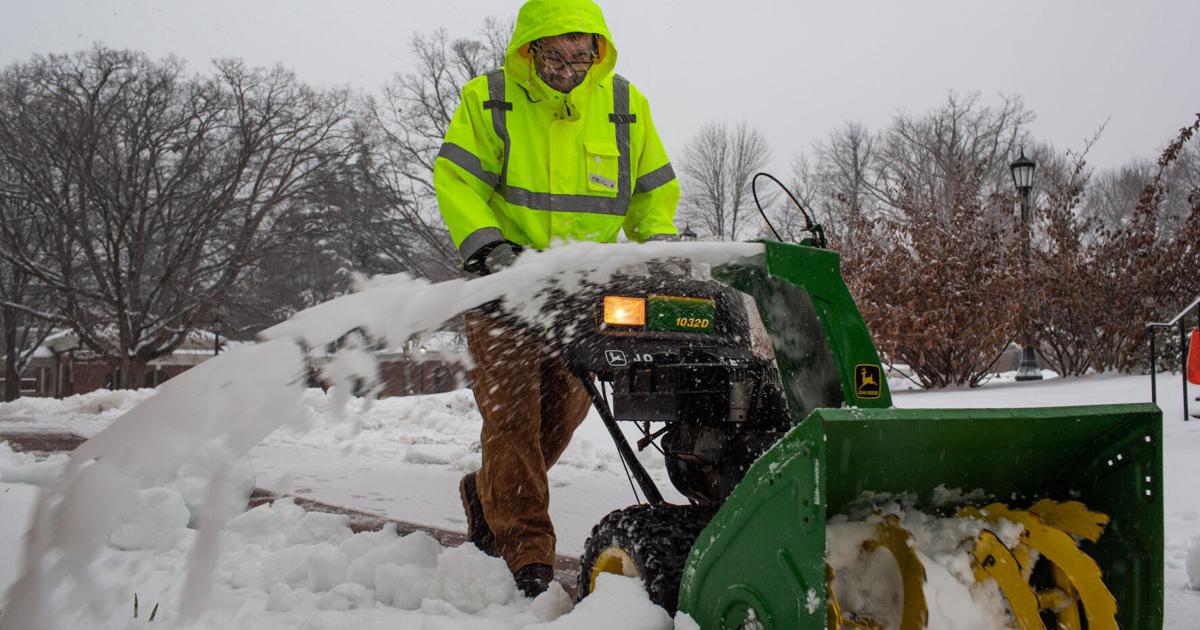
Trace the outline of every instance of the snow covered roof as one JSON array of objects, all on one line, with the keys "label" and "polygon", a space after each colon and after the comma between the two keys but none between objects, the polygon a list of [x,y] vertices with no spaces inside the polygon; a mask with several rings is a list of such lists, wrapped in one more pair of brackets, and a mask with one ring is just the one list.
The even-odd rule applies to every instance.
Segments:
[{"label": "snow covered roof", "polygon": [[[72,330],[67,329],[55,332],[48,336],[35,352],[35,357],[44,358],[52,358],[55,354],[59,354],[80,348],[81,344],[79,336]],[[217,336],[214,332],[203,330],[192,330],[182,344],[172,352],[172,356],[197,355],[212,355],[214,346]],[[221,335],[220,344],[222,349],[227,350],[235,346],[242,345],[247,342],[232,341]],[[102,336],[116,336],[115,329],[110,328],[101,333]]]}]

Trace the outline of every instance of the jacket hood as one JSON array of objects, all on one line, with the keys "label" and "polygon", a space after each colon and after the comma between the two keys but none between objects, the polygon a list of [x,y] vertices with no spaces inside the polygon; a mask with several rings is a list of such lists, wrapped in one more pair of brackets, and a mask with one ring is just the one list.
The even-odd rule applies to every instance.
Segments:
[{"label": "jacket hood", "polygon": [[537,39],[576,32],[600,35],[599,56],[596,63],[589,71],[585,83],[599,81],[609,76],[616,69],[617,51],[599,6],[591,0],[528,0],[519,11],[512,38],[506,50],[505,65],[510,75],[528,88],[545,86],[536,75],[528,45]]}]

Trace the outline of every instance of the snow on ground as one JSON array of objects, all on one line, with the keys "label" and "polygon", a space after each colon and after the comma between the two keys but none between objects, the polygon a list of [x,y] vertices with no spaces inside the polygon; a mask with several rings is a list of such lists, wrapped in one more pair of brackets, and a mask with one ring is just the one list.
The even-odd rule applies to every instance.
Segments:
[{"label": "snow on ground", "polygon": [[[257,475],[257,486],[282,494],[294,494],[414,523],[455,530],[466,530],[456,486],[461,476],[480,466],[479,428],[482,422],[469,389],[435,395],[386,398],[344,420],[330,412],[332,396],[310,389],[302,397],[308,423],[301,427],[282,427],[253,449],[248,459]],[[634,502],[632,491],[609,435],[593,409],[550,474],[553,517],[558,532],[560,553],[579,555],[592,526],[609,511]],[[154,390],[104,391],[59,400],[30,398],[0,405],[0,431],[72,431],[88,438],[106,427],[112,420],[153,394]],[[662,459],[650,448],[639,455],[669,501],[686,501],[671,488]]]},{"label": "snow on ground", "polygon": [[[595,595],[575,609],[560,587],[531,602],[519,595],[504,563],[467,546],[447,550],[422,532],[398,538],[393,527],[374,533],[351,534],[343,517],[305,512],[286,499],[248,511],[229,523],[217,573],[217,594],[196,627],[291,628],[377,628],[418,627],[431,629],[486,628],[556,628],[561,630],[594,628],[665,629],[674,626],[666,613],[649,602],[638,581],[604,575]],[[154,607],[163,604],[156,623],[170,627],[185,625],[171,604],[179,599],[188,551],[197,533],[186,527],[190,516],[181,494],[168,488],[147,489],[136,507],[125,514],[108,539],[111,546],[98,560],[100,578],[122,582],[125,601],[104,603],[97,617],[58,618],[63,627],[128,628],[134,615],[133,595],[138,595],[141,619],[147,619]],[[17,575],[21,539],[35,499],[35,486],[0,483],[0,584],[9,585]],[[24,458],[4,449],[0,453],[7,464]]]},{"label": "snow on ground", "polygon": [[[479,429],[482,422],[469,389],[446,394],[381,400],[361,416],[357,434],[348,424],[322,412],[329,405],[325,395],[311,389],[304,398],[313,425],[305,429],[278,431],[251,452],[251,460],[259,476],[259,485],[276,492],[293,493],[339,505],[350,505],[393,518],[449,529],[466,530],[457,488],[459,477],[480,467]],[[592,526],[611,510],[636,502],[613,443],[594,410],[582,425],[556,467],[551,470],[551,512],[557,529],[559,553],[579,555]],[[671,489],[662,458],[650,448],[640,457],[670,501],[686,501]],[[341,455],[328,457],[331,447]]]},{"label": "snow on ground", "polygon": [[[29,522],[33,504],[36,499],[37,487],[23,483],[12,483],[0,482],[0,538],[0,588],[5,589],[19,577],[21,562],[21,554],[24,548],[23,541]],[[0,479],[4,478],[0,471]]]},{"label": "snow on ground", "polygon": [[[101,602],[84,612],[67,605],[53,613],[54,627],[129,628],[135,619],[148,620],[153,613],[157,625],[168,627],[293,629],[427,628],[431,630],[533,628],[572,630],[595,628],[602,618],[610,628],[665,630],[675,625],[666,612],[651,603],[637,580],[606,575],[591,598],[576,608],[560,586],[532,601],[520,596],[505,564],[468,545],[446,549],[424,532],[398,536],[393,525],[378,532],[352,534],[344,516],[306,512],[287,498],[243,512],[228,522],[216,566],[214,594],[194,625],[177,607],[185,587],[189,559],[199,533],[190,526],[202,508],[185,499],[195,471],[185,472],[168,485],[141,490],[107,535],[108,545],[94,561],[92,576],[121,597]],[[0,482],[0,586],[5,588],[18,578],[25,532],[33,512],[38,488],[32,484]],[[61,469],[66,462],[62,455],[40,461],[0,444],[0,471],[22,481],[44,481],[48,469]],[[67,584],[52,590],[55,603],[71,601],[75,594]]]},{"label": "snow on ground", "polygon": [[[531,603],[517,596],[503,566],[470,548],[443,549],[425,535],[351,534],[339,518],[305,514],[285,501],[244,513],[229,524],[217,566],[216,594],[201,626],[340,628],[344,627],[517,628],[556,618],[571,606],[565,597],[548,596]],[[311,389],[302,396],[310,426],[279,429],[249,453],[257,485],[447,529],[464,529],[456,488],[459,476],[478,465],[478,414],[468,390],[430,396],[384,399],[347,422],[329,411],[329,396]],[[158,617],[169,627],[176,621],[187,556],[196,532],[186,526],[200,505],[185,478],[170,483],[141,491],[134,508],[124,513],[97,565],[106,580],[118,580],[129,602],[109,603],[103,626],[90,623],[86,627],[128,627],[134,591],[138,593],[143,619],[155,603],[163,603]],[[1200,428],[1200,422],[1183,423],[1178,376],[1163,375],[1159,381],[1165,428],[1166,628],[1187,628],[1200,612],[1200,593],[1188,588],[1189,578],[1200,588],[1200,524]],[[632,492],[599,418],[589,417],[552,475],[552,512],[559,531],[560,553],[577,554],[590,528],[603,514],[633,502]],[[1107,375],[1019,384],[999,380],[976,390],[896,393],[899,407],[1000,407],[1138,402],[1150,400],[1148,377]],[[144,392],[99,392],[60,401],[28,399],[0,405],[0,430],[69,430],[90,436],[150,394]],[[63,456],[42,462],[0,448],[0,589],[15,580],[21,537],[35,498],[35,486],[63,465]],[[597,593],[548,627],[590,628],[598,618],[611,627],[671,628],[673,622],[648,602],[635,583],[613,577]],[[668,486],[660,460],[645,457],[661,486]],[[613,610],[631,611],[623,622],[613,621]],[[956,570],[952,562],[942,569],[949,576]]]}]

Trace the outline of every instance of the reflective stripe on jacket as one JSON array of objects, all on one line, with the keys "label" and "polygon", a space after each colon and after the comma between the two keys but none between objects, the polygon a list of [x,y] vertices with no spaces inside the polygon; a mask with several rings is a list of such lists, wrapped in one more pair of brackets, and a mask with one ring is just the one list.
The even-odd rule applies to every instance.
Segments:
[{"label": "reflective stripe on jacket", "polygon": [[[632,84],[613,72],[618,54],[598,9],[590,0],[530,0],[521,10],[503,68],[471,80],[462,88],[462,99],[452,119],[433,171],[439,209],[465,262],[484,247],[503,240],[542,250],[559,241],[583,240],[615,243],[622,227],[628,238],[637,242],[676,234],[673,219],[679,197],[679,186],[652,120],[647,100]],[[574,32],[599,34],[599,56],[582,83],[568,94],[557,92],[536,75],[528,44],[538,38]]]}]

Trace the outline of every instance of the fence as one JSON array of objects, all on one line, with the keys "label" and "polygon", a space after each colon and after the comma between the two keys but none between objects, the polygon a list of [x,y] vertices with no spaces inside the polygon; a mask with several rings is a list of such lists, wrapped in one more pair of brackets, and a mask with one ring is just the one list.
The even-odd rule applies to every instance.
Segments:
[{"label": "fence", "polygon": [[1183,413],[1185,422],[1189,419],[1189,385],[1187,368],[1189,347],[1187,336],[1187,325],[1188,317],[1195,311],[1197,315],[1197,325],[1200,326],[1200,296],[1168,322],[1153,322],[1146,325],[1150,341],[1150,364],[1152,395],[1152,401],[1157,404],[1157,360],[1156,333],[1158,329],[1169,329],[1178,327],[1180,347],[1180,360],[1183,395]]}]

